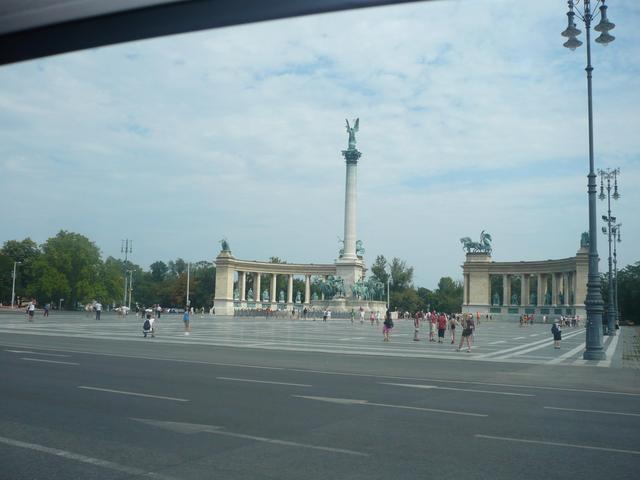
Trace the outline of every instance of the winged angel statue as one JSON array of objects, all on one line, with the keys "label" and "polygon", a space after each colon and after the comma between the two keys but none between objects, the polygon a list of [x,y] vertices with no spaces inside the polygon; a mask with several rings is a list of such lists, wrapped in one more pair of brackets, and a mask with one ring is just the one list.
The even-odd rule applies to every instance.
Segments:
[{"label": "winged angel statue", "polygon": [[348,150],[356,150],[356,141],[355,134],[359,129],[359,118],[355,119],[353,127],[350,126],[348,119],[346,121],[346,128],[349,135],[348,142]]}]

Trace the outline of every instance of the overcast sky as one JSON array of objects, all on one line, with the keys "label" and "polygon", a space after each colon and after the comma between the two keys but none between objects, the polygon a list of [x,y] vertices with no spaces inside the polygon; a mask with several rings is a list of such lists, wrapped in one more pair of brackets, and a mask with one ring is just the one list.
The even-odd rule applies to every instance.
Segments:
[{"label": "overcast sky", "polygon": [[[570,52],[559,33],[566,27],[566,2],[558,0],[497,0],[465,1],[445,0],[289,19],[122,44],[0,67],[0,242],[29,236],[40,243],[61,229],[82,233],[97,243],[104,256],[120,256],[121,238],[133,239],[132,260],[146,268],[155,260],[213,260],[219,251],[219,239],[226,237],[236,258],[266,260],[272,256],[298,263],[329,263],[335,260],[343,232],[345,164],[340,152],[348,146],[344,119],[360,117],[358,179],[358,238],[363,239],[367,266],[379,255],[399,257],[415,268],[414,284],[434,288],[442,275],[461,280],[464,255],[458,239],[467,235],[477,240],[482,229],[493,235],[494,261],[540,260],[574,256],[588,224],[586,184],[588,167],[586,47]],[[621,167],[620,198],[613,212],[623,224],[618,266],[640,261],[640,65],[640,3],[636,0],[609,1],[616,41],[606,48],[592,44],[596,168]],[[599,235],[600,270],[606,269],[606,236]],[[605,212],[603,202],[598,202],[598,218]]]}]

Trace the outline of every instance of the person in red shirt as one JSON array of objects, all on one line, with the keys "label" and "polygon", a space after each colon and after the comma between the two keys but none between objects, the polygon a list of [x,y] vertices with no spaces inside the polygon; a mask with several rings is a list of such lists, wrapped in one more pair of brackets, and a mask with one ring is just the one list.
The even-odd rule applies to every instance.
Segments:
[{"label": "person in red shirt", "polygon": [[445,315],[444,313],[440,313],[437,320],[438,336],[438,343],[443,343],[447,324],[447,320]]}]

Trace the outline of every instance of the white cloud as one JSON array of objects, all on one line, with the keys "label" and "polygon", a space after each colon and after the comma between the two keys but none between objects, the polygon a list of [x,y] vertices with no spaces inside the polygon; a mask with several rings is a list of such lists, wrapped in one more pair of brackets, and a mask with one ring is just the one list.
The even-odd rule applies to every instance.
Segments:
[{"label": "white cloud", "polygon": [[[329,14],[235,27],[101,48],[0,68],[0,184],[4,240],[30,235],[41,242],[62,227],[89,235],[108,254],[118,255],[120,238],[135,238],[134,259],[144,265],[180,256],[194,260],[215,256],[218,239],[226,235],[239,258],[265,259],[273,255],[296,262],[326,262],[335,258],[343,223],[344,164],[339,151],[345,147],[344,118],[361,117],[358,145],[363,154],[359,167],[359,237],[364,239],[369,262],[379,253],[403,258],[414,266],[417,284],[433,287],[441,275],[459,276],[463,256],[457,238],[478,235],[483,228],[493,233],[496,260],[558,258],[572,255],[587,221],[586,180],[587,162],[585,52],[562,49],[565,10],[555,1],[482,1],[430,2]],[[640,202],[632,187],[640,178],[640,104],[638,67],[630,60],[638,57],[640,8],[629,0],[608,9],[619,39],[606,49],[594,45],[594,125],[598,167],[621,165],[623,194],[617,210],[625,225],[620,261],[637,262],[640,231],[631,209]]]}]

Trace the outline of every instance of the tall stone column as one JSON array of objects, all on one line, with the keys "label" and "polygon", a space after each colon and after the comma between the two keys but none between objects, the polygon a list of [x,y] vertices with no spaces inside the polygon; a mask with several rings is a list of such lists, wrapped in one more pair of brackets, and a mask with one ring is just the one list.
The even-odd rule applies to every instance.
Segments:
[{"label": "tall stone column", "polygon": [[240,293],[239,298],[242,302],[246,301],[246,272],[242,271],[240,272],[239,273],[239,287]]},{"label": "tall stone column", "polygon": [[502,276],[503,286],[503,292],[502,305],[505,306],[509,305],[510,301],[509,294],[508,283],[509,279],[507,274],[503,274]]},{"label": "tall stone column", "polygon": [[287,296],[287,303],[292,305],[293,301],[293,275],[291,274],[289,275],[288,275]]},{"label": "tall stone column", "polygon": [[529,303],[528,295],[529,287],[529,278],[528,274],[522,274],[520,275],[521,281],[521,302],[520,302],[522,306],[527,306]]},{"label": "tall stone column", "polygon": [[277,302],[276,291],[277,286],[276,285],[277,278],[277,274],[273,273],[271,275],[270,296],[271,303],[274,304]]},{"label": "tall stone column", "polygon": [[552,300],[551,302],[553,306],[557,306],[558,304],[558,274],[554,272],[554,273],[550,274],[552,275]]},{"label": "tall stone column", "polygon": [[512,277],[511,275],[507,275],[507,305],[511,305],[512,287]]},{"label": "tall stone column", "polygon": [[562,286],[563,300],[562,304],[564,305],[568,305],[569,301],[568,296],[569,295],[568,290],[568,274],[567,272],[563,272],[562,277]]},{"label": "tall stone column", "polygon": [[254,273],[254,288],[255,292],[254,293],[256,302],[261,302],[262,297],[261,296],[261,274],[259,273]]},{"label": "tall stone column", "polygon": [[304,302],[306,305],[310,304],[311,298],[310,283],[311,285],[311,275],[305,275],[305,285]]},{"label": "tall stone column", "polygon": [[357,235],[356,231],[357,217],[357,164],[361,154],[356,147],[355,133],[358,131],[359,119],[352,126],[347,125],[347,130],[349,134],[348,149],[342,151],[346,164],[344,226],[344,247],[343,252],[336,262],[336,275],[344,279],[345,294],[347,298],[352,297],[352,286],[362,278],[364,273],[364,262],[358,257],[356,249]]},{"label": "tall stone column", "polygon": [[346,161],[345,207],[344,226],[344,253],[341,257],[345,260],[357,260],[356,249],[356,241],[357,193],[357,162],[361,154],[356,148],[342,151]]}]

